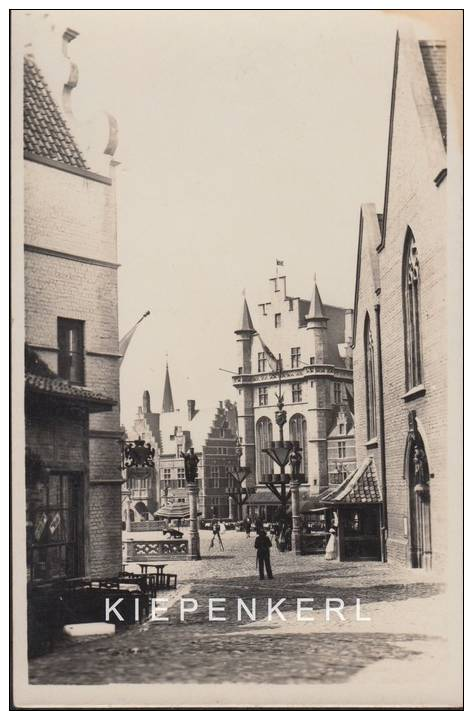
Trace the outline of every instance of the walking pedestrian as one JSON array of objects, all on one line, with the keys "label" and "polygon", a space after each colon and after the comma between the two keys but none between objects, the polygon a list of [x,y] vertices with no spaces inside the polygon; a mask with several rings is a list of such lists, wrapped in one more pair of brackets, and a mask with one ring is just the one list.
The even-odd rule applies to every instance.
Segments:
[{"label": "walking pedestrian", "polygon": [[275,540],[278,541],[278,539],[280,532],[280,528],[279,524],[276,522],[271,525],[270,534],[271,532],[270,539],[272,543],[274,539]]},{"label": "walking pedestrian", "polygon": [[264,570],[266,569],[268,580],[273,578],[270,559],[270,549],[272,546],[271,542],[264,529],[262,529],[258,534],[255,541],[256,555],[257,566],[259,567],[259,578],[264,580]]},{"label": "walking pedestrian", "polygon": [[337,558],[338,550],[338,541],[337,536],[336,529],[332,527],[329,531],[330,534],[325,553],[325,560],[334,560]]},{"label": "walking pedestrian", "polygon": [[214,520],[212,524],[212,538],[210,542],[209,549],[209,550],[214,547],[214,544],[216,537],[220,545],[220,549],[224,552],[224,548],[220,535],[220,525],[217,520]]},{"label": "walking pedestrian", "polygon": [[287,551],[291,551],[292,549],[292,526],[287,526],[286,530],[285,531],[285,550]]},{"label": "walking pedestrian", "polygon": [[251,519],[247,516],[244,523],[244,527],[246,532],[246,537],[249,538],[250,538],[251,530]]}]

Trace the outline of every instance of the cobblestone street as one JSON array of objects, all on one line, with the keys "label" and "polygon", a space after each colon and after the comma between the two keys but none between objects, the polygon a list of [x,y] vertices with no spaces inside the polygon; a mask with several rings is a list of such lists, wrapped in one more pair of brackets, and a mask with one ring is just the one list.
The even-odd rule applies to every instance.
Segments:
[{"label": "cobblestone street", "polygon": [[[170,621],[154,621],[121,630],[113,637],[86,638],[60,641],[53,652],[30,661],[30,684],[183,683],[238,682],[284,684],[317,683],[326,685],[363,678],[368,673],[371,681],[383,675],[383,662],[389,662],[392,677],[396,661],[401,669],[421,669],[424,663],[440,663],[445,650],[445,616],[439,613],[444,603],[444,594],[440,585],[421,572],[396,568],[378,563],[342,563],[324,560],[322,556],[295,557],[290,553],[279,553],[274,547],[272,557],[274,580],[259,581],[255,571],[254,533],[249,541],[243,533],[226,532],[223,538],[225,552],[208,551],[210,533],[201,532],[202,561],[168,562],[167,571],[178,573],[178,589],[167,615]],[[335,614],[325,621],[325,598],[342,598],[345,604],[344,622]],[[251,598],[256,598],[257,621],[252,622],[245,616],[238,622],[236,600],[239,596],[251,608]],[[181,596],[195,598],[199,607],[181,622],[179,600]],[[303,604],[314,609],[303,614],[314,617],[314,621],[296,621],[296,598],[313,598]],[[215,613],[226,621],[208,621],[208,598],[226,598],[225,602],[214,603],[226,609]],[[274,602],[286,598],[280,609],[286,620],[275,615],[268,622],[268,597]],[[361,615],[371,620],[356,621],[356,597],[361,599]]]}]

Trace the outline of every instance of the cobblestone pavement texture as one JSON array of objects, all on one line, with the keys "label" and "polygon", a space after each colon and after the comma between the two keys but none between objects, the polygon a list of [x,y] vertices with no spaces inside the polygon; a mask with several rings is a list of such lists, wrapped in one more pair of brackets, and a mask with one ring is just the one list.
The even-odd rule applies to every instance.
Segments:
[{"label": "cobblestone pavement texture", "polygon": [[[167,571],[178,573],[178,593],[197,599],[198,609],[180,622],[178,598],[167,612],[169,621],[151,622],[120,629],[115,636],[59,641],[51,653],[29,661],[30,684],[178,683],[247,682],[282,684],[315,682],[328,684],[347,681],[381,660],[414,660],[424,655],[426,647],[437,650],[444,642],[440,610],[443,596],[442,586],[428,575],[379,563],[342,563],[324,560],[322,556],[295,557],[292,553],[281,553],[273,548],[272,559],[274,579],[259,581],[255,568],[254,533],[249,541],[243,533],[227,532],[223,537],[225,552],[208,550],[209,533],[201,532],[202,561],[168,562]],[[345,604],[345,623],[335,614],[329,623],[325,619],[325,598],[342,598]],[[236,600],[239,596],[251,608],[251,598],[256,598],[257,621],[238,620]],[[296,598],[312,598],[308,606],[313,607],[314,622],[297,622]],[[208,622],[208,598],[226,598],[225,612],[217,612],[227,620]],[[280,608],[287,620],[267,620],[268,599],[287,598]],[[356,597],[361,599],[361,614],[372,617],[368,622],[356,622]]]}]

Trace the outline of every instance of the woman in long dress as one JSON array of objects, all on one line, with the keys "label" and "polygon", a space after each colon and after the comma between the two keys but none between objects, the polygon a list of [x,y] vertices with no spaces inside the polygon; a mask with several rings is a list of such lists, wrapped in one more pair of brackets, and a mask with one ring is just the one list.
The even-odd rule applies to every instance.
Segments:
[{"label": "woman in long dress", "polygon": [[329,532],[330,536],[326,547],[325,558],[327,560],[336,560],[338,552],[337,547],[338,549],[337,540],[337,534],[335,528],[330,528]]}]

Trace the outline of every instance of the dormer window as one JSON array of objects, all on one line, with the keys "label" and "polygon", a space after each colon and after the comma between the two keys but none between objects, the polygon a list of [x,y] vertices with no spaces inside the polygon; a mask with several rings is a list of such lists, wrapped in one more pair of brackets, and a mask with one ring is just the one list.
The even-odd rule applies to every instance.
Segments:
[{"label": "dormer window", "polygon": [[281,317],[281,313],[276,313],[274,316],[274,322],[275,328],[280,328],[282,324]]},{"label": "dormer window", "polygon": [[258,355],[258,372],[265,372],[266,368],[266,356],[264,352],[259,352]]}]

